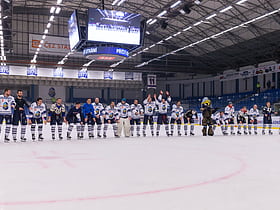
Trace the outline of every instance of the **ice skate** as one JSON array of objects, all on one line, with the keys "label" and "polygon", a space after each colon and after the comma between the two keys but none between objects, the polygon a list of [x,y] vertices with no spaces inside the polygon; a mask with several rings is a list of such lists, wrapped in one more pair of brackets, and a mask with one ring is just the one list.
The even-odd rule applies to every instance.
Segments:
[{"label": "ice skate", "polygon": [[[44,139],[42,135],[43,134],[39,134],[38,139],[39,141],[43,141]],[[34,138],[35,140],[35,135]]]},{"label": "ice skate", "polygon": [[25,137],[21,137],[21,142],[26,142],[27,139]]}]

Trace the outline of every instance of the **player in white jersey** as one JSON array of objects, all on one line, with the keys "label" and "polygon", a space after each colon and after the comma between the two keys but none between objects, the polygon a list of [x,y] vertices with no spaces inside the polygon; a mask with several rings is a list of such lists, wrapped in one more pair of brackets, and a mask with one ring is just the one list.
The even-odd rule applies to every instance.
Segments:
[{"label": "player in white jersey", "polygon": [[38,98],[37,100],[30,105],[29,112],[29,124],[31,124],[31,129],[32,139],[34,142],[36,138],[35,135],[36,123],[38,127],[38,140],[41,141],[44,139],[43,136],[43,123],[46,124],[47,117],[47,113],[46,106],[43,102],[43,100],[42,98]]},{"label": "player in white jersey", "polygon": [[171,117],[171,136],[173,136],[174,132],[174,126],[176,122],[177,124],[177,130],[178,136],[181,136],[181,126],[183,118],[184,110],[182,106],[181,107],[181,103],[179,100],[177,103],[172,106]]},{"label": "player in white jersey", "polygon": [[248,122],[249,134],[251,135],[252,124],[254,127],[254,134],[256,135],[258,134],[257,130],[257,126],[258,122],[257,117],[259,117],[259,111],[257,105],[254,105],[253,108],[251,108],[248,114],[249,118],[248,116]]},{"label": "player in white jersey", "polygon": [[230,125],[231,131],[231,135],[235,135],[234,130],[234,116],[235,110],[233,105],[232,102],[229,102],[228,106],[225,107],[225,111],[224,114],[225,112],[227,122],[226,129],[227,130]]},{"label": "player in white jersey", "polygon": [[13,96],[11,96],[11,90],[9,89],[5,89],[3,95],[0,95],[0,132],[1,134],[1,129],[4,119],[6,123],[5,136],[4,141],[7,142],[9,142],[9,134],[11,129],[12,119],[13,110],[15,107],[15,100]]},{"label": "player in white jersey", "polygon": [[119,115],[118,128],[117,137],[120,137],[123,129],[124,129],[125,138],[126,137],[130,137],[130,126],[131,114],[130,105],[127,103],[125,98],[123,98],[119,104],[118,102],[117,108]]},{"label": "player in white jersey", "polygon": [[93,103],[95,118],[95,120],[94,124],[97,125],[97,137],[101,138],[102,136],[101,137],[102,121],[101,117],[103,110],[104,112],[104,106],[100,103],[100,99],[99,98],[95,98],[95,102]]},{"label": "player in white jersey", "polygon": [[140,135],[140,125],[141,115],[143,115],[143,108],[141,104],[140,105],[137,99],[135,99],[133,104],[131,106],[131,118],[130,122],[131,126],[131,135],[132,137],[134,133],[134,129],[136,125],[137,136],[139,137]]},{"label": "player in white jersey", "polygon": [[115,107],[115,102],[112,101],[109,106],[108,105],[105,109],[104,127],[103,137],[106,138],[107,136],[107,132],[109,124],[111,124],[113,128],[114,136],[117,137],[117,122],[119,119],[119,115],[116,105]]},{"label": "player in white jersey", "polygon": [[226,131],[226,126],[227,122],[226,117],[223,111],[221,111],[219,112],[215,114],[214,114],[213,118],[214,122],[214,126],[213,128],[215,132],[217,126],[220,126],[221,130],[223,135],[228,135],[228,133]]},{"label": "player in white jersey", "polygon": [[156,110],[156,105],[155,101],[152,101],[152,98],[150,94],[146,97],[148,98],[143,101],[144,107],[144,112],[143,129],[143,135],[145,138],[146,134],[146,129],[149,122],[150,127],[151,135],[154,136],[154,122],[153,117]]},{"label": "player in white jersey", "polygon": [[167,99],[164,99],[163,96],[163,91],[161,91],[157,99],[155,96],[155,101],[158,108],[158,112],[157,127],[157,131],[156,135],[159,136],[160,128],[162,124],[165,124],[165,127],[166,135],[169,136],[169,121],[167,116],[169,107],[170,107],[169,103],[171,102],[171,97],[168,91],[166,91],[166,95]]}]

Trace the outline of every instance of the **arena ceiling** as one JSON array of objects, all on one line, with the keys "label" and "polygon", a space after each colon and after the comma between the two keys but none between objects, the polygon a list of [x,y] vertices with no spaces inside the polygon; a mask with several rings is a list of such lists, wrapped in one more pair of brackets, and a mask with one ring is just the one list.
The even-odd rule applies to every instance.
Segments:
[{"label": "arena ceiling", "polygon": [[[209,0],[180,0],[116,0],[116,4],[112,6],[114,0],[104,0],[104,5],[105,9],[113,9],[142,14],[148,21],[144,47],[133,53],[130,57],[122,62],[116,63],[92,62],[88,68],[93,69],[108,70],[113,68],[116,71],[128,70],[146,72],[179,72],[201,74],[215,74],[227,69],[233,69],[248,65],[254,65],[258,63],[273,60],[280,61],[280,0]],[[56,4],[58,0],[12,0],[13,7],[12,18],[16,14],[25,13],[48,15],[50,8]],[[57,16],[68,18],[74,9],[78,9],[80,13],[86,14],[88,8],[102,8],[102,0],[63,0],[61,6],[61,11]],[[39,54],[37,60],[38,64],[43,65],[54,65],[64,57],[52,56],[45,57]],[[65,67],[70,67],[81,68],[88,60],[81,58],[77,59],[70,57],[64,64]],[[26,59],[26,63],[30,62],[34,54],[23,56],[24,59],[6,49],[7,63],[10,59],[14,64],[18,60]]]}]

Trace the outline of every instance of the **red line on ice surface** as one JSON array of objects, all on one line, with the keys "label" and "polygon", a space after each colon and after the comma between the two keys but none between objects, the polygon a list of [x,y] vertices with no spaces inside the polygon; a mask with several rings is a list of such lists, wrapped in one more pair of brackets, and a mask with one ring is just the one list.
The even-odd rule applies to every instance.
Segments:
[{"label": "red line on ice surface", "polygon": [[63,163],[69,167],[74,168],[77,167],[71,162],[67,160],[62,161],[65,162]]},{"label": "red line on ice surface", "polygon": [[147,191],[132,193],[121,194],[107,195],[102,196],[82,197],[78,198],[60,199],[47,200],[31,201],[18,201],[0,202],[0,205],[8,206],[21,205],[29,205],[44,204],[61,203],[66,202],[70,202],[87,201],[96,200],[111,199],[128,197],[139,196],[143,196],[153,194],[176,191],[180,190],[193,188],[210,184],[218,183],[218,182],[226,180],[236,176],[243,172],[247,167],[247,166],[244,160],[238,157],[230,157],[236,160],[240,163],[240,165],[238,169],[226,175],[206,181],[201,182],[193,184],[186,185],[170,188]]}]

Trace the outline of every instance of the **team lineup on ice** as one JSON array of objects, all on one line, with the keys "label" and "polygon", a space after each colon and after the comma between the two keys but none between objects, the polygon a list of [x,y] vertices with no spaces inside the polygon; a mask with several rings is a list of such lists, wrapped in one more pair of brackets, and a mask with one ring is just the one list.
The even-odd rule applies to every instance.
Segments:
[{"label": "team lineup on ice", "polygon": [[[272,114],[276,114],[273,110],[269,101],[262,109],[263,121],[263,126],[259,123],[260,112],[257,105],[248,110],[244,107],[236,113],[232,102],[228,103],[224,110],[217,108],[213,108],[211,100],[206,97],[202,99],[200,113],[193,109],[185,110],[182,106],[180,100],[173,103],[169,92],[160,91],[158,95],[148,95],[141,105],[136,98],[133,104],[129,105],[124,97],[116,106],[114,100],[107,107],[100,103],[99,98],[95,98],[94,102],[89,98],[83,106],[78,102],[67,112],[61,98],[57,98],[55,103],[51,105],[48,112],[42,98],[39,98],[29,106],[27,102],[23,99],[23,90],[18,90],[15,99],[11,94],[11,90],[5,89],[3,95],[0,95],[0,121],[1,125],[0,130],[5,121],[5,127],[4,142],[10,142],[9,134],[12,127],[12,137],[15,142],[19,139],[17,138],[18,126],[20,129],[20,140],[23,142],[27,141],[26,134],[27,126],[31,124],[31,140],[36,140],[43,141],[43,129],[49,121],[51,129],[52,140],[58,139],[63,140],[63,123],[67,123],[66,134],[66,139],[70,141],[73,128],[76,127],[77,135],[77,139],[81,139],[86,138],[85,133],[86,127],[89,140],[95,137],[100,138],[107,138],[107,132],[110,125],[113,130],[113,136],[117,138],[121,138],[123,130],[125,137],[136,136],[147,137],[147,126],[151,136],[159,136],[161,127],[164,126],[166,136],[174,136],[175,126],[178,136],[182,136],[182,129],[185,136],[195,136],[194,128],[201,126],[202,136],[213,136],[219,126],[222,135],[236,135],[235,131],[237,126],[237,135],[257,135],[261,125],[261,132],[264,136],[267,130],[269,135],[273,135],[272,128]],[[38,134],[36,139],[36,125]]]}]

